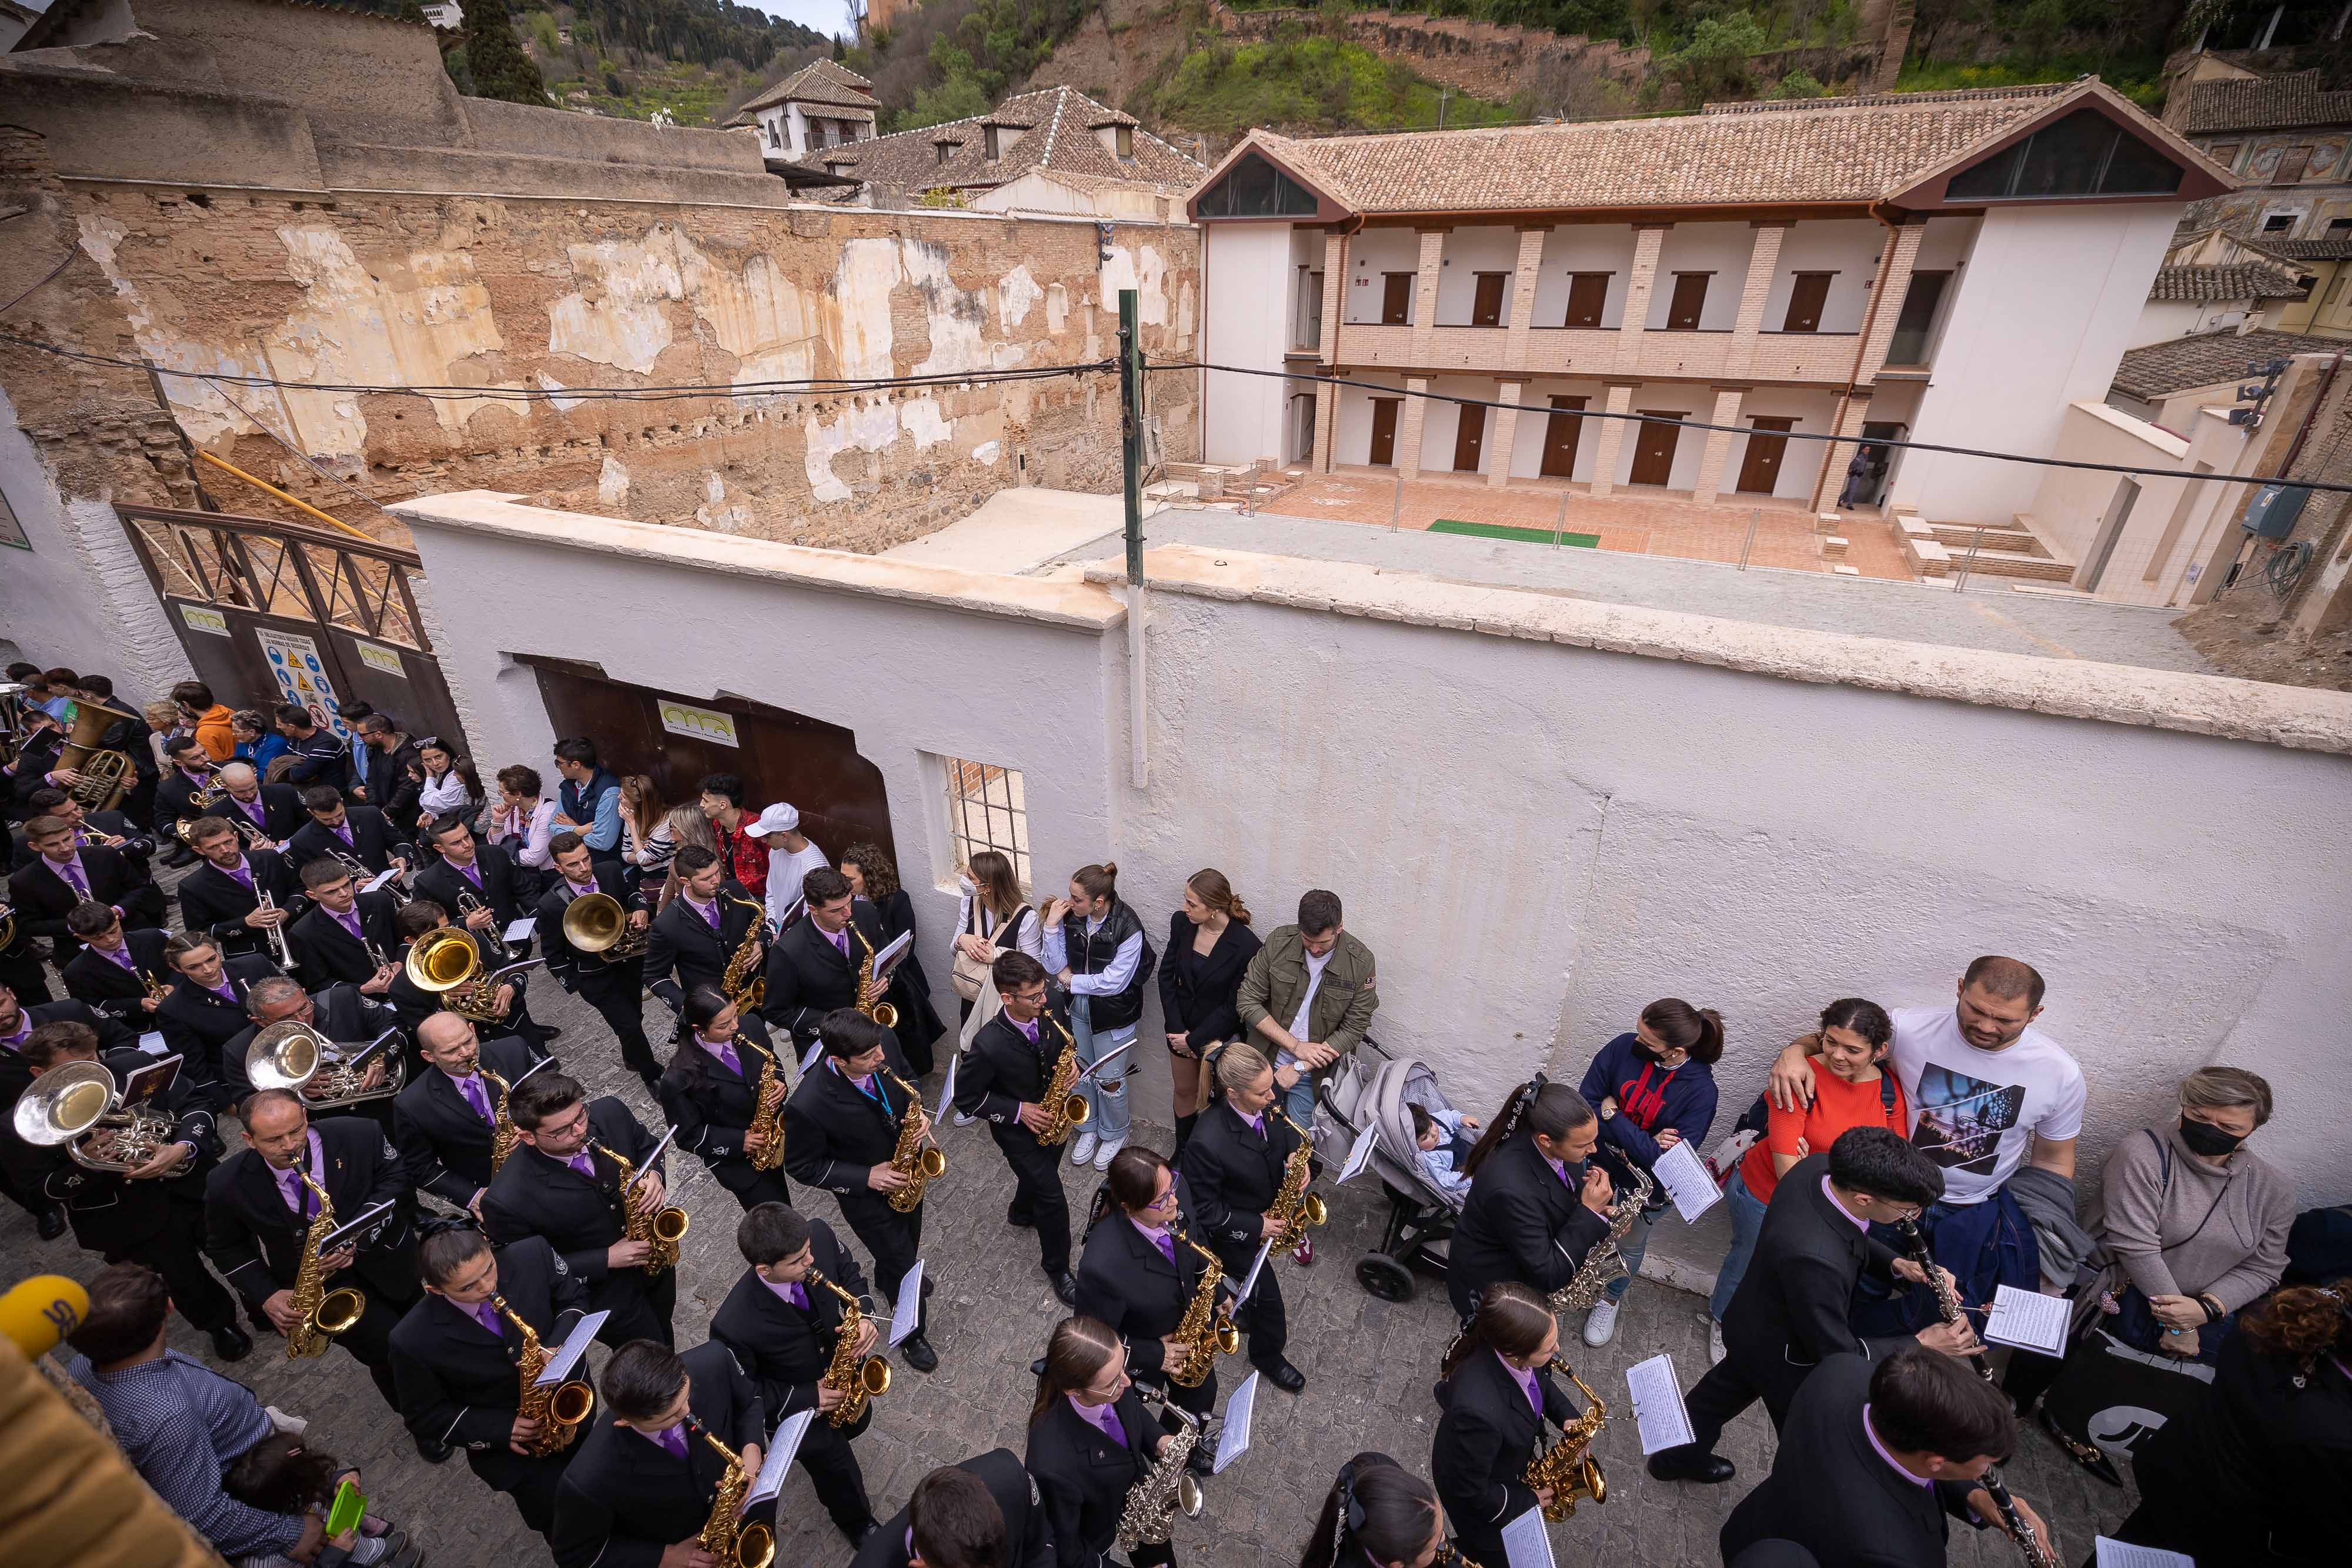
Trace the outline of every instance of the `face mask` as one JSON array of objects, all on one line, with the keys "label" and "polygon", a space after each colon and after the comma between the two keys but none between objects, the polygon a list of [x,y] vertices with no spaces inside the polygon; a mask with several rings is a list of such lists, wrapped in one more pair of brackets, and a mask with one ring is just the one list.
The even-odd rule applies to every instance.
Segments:
[{"label": "face mask", "polygon": [[2181,1139],[2192,1152],[2204,1156],[2216,1158],[2228,1155],[2243,1142],[2243,1136],[2228,1133],[2211,1124],[2183,1115],[2180,1124]]}]

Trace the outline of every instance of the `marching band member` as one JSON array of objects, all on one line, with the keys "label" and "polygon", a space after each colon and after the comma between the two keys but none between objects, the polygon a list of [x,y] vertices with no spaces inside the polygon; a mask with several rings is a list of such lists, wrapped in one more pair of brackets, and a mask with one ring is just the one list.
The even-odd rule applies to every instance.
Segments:
[{"label": "marching band member", "polygon": [[322,856],[303,862],[299,875],[313,907],[287,928],[289,946],[304,977],[312,983],[343,982],[352,984],[373,998],[384,997],[400,967],[391,957],[400,946],[394,924],[394,900],[387,892],[362,892],[349,872],[331,857]]},{"label": "marching band member", "polygon": [[[1113,1330],[1095,1319],[1072,1316],[1059,1322],[1050,1335],[1031,1411],[1025,1464],[1038,1489],[1052,1530],[1057,1568],[1108,1568],[1129,1489],[1152,1465],[1170,1436],[1146,1408],[1127,1374],[1127,1354]],[[1129,1556],[1135,1568],[1174,1563],[1172,1543],[1139,1544]]]},{"label": "marching band member", "polygon": [[686,994],[697,986],[719,987],[733,955],[757,922],[764,922],[764,913],[741,885],[729,879],[717,855],[696,845],[680,848],[672,864],[682,886],[678,895],[652,920],[644,972],[647,987],[677,1013],[683,1013]]},{"label": "marching band member", "polygon": [[736,1242],[749,1267],[712,1318],[711,1337],[725,1343],[758,1390],[770,1427],[803,1410],[816,1410],[795,1455],[833,1521],[854,1549],[877,1527],[860,1467],[850,1444],[871,1424],[874,1407],[870,1401],[854,1421],[836,1427],[829,1418],[847,1392],[823,1382],[839,1345],[845,1307],[837,1294],[810,1280],[812,1269],[859,1301],[861,1315],[851,1351],[861,1357],[869,1353],[879,1337],[866,1286],[852,1255],[840,1246],[829,1226],[775,1201],[751,1207],[737,1223]]},{"label": "marching band member", "polygon": [[1342,1465],[1300,1559],[1299,1568],[1433,1568],[1444,1542],[1446,1520],[1434,1488],[1383,1453],[1365,1451]]},{"label": "marching band member", "polygon": [[[5,923],[6,930],[0,934],[0,988],[6,988],[29,1003],[41,1003],[51,999],[42,951],[22,924],[15,921],[12,915]],[[0,894],[0,904],[5,904],[5,894]]]},{"label": "marching band member", "polygon": [[167,848],[181,841],[178,825],[212,809],[194,805],[194,796],[218,788],[214,773],[215,764],[193,735],[176,735],[164,739],[163,751],[170,767],[160,773],[154,798],[153,828],[156,840]]},{"label": "marching band member", "polygon": [[[1301,1135],[1272,1112],[1278,1096],[1274,1068],[1254,1046],[1235,1041],[1219,1054],[1214,1068],[1218,1093],[1195,1127],[1185,1154],[1185,1175],[1202,1241],[1218,1253],[1226,1272],[1238,1281],[1246,1275],[1262,1241],[1280,1232],[1287,1217],[1267,1211],[1282,1185],[1286,1166]],[[1270,1259],[1238,1316],[1246,1322],[1249,1360],[1276,1386],[1294,1395],[1305,1387],[1305,1375],[1283,1354],[1287,1337],[1286,1309]]]},{"label": "marching band member", "polygon": [[[785,1103],[786,1166],[793,1178],[834,1194],[845,1218],[876,1261],[877,1281],[895,1293],[920,1254],[922,1207],[900,1215],[887,1201],[908,1179],[891,1165],[906,1118],[912,1117],[928,1132],[928,1116],[887,1075],[910,1076],[891,1032],[846,1007],[824,1018],[821,1031],[825,1059],[803,1074]],[[928,1301],[935,1281],[926,1271],[916,1331],[898,1347],[908,1365],[925,1374],[937,1369],[938,1356],[927,1337]]]},{"label": "marching band member", "polygon": [[[678,1355],[654,1342],[640,1340],[621,1345],[604,1368],[594,1427],[582,1440],[559,1488],[551,1545],[558,1568],[695,1568],[713,1563],[697,1545],[728,1464],[700,1432],[737,1452],[747,1479],[756,1477],[765,1453],[762,1411],[755,1391],[722,1344],[711,1341]],[[772,1527],[776,1502],[772,1499],[750,1509],[741,1521]]]},{"label": "marching band member", "polygon": [[338,853],[354,858],[371,873],[378,875],[395,867],[405,873],[415,862],[415,850],[404,835],[391,826],[379,808],[363,804],[348,806],[334,787],[320,783],[302,790],[302,800],[310,820],[296,831],[284,852],[299,872],[313,860],[332,857]]},{"label": "marching band member", "polygon": [[[934,1045],[947,1030],[932,1003],[929,982],[924,970],[912,897],[899,882],[896,867],[879,845],[853,843],[842,855],[838,871],[850,883],[854,898],[866,902],[875,911],[882,933],[890,942],[906,936],[908,946],[893,971],[887,992],[898,1014],[894,1027],[903,1051],[920,1076],[928,1076],[935,1065]],[[805,853],[821,856],[822,852],[811,844]]]},{"label": "marching band member", "polygon": [[[491,1180],[494,1134],[499,1103],[535,1065],[537,1060],[522,1040],[510,1036],[482,1041],[472,1020],[444,1011],[423,1020],[415,1036],[425,1064],[393,1101],[394,1136],[412,1185],[479,1218],[481,1199]],[[483,1074],[484,1068],[505,1083],[504,1090]]]},{"label": "marching band member", "polygon": [[827,1015],[858,1003],[858,972],[868,953],[878,953],[887,942],[873,905],[853,898],[847,880],[829,867],[821,866],[803,874],[801,886],[807,915],[784,929],[772,944],[766,966],[762,1016],[804,1048],[814,1040]]},{"label": "marching band member", "polygon": [[244,762],[229,762],[218,768],[214,778],[226,795],[208,813],[229,821],[233,828],[240,817],[268,843],[265,847],[280,850],[309,820],[299,791],[290,784],[262,782],[253,765]]},{"label": "marching band member", "polygon": [[[240,1108],[248,1146],[215,1167],[206,1182],[205,1252],[244,1301],[249,1314],[288,1334],[299,1319],[294,1293],[310,1224],[321,1211],[314,1185],[324,1191],[340,1222],[353,1221],[376,1205],[389,1201],[395,1206],[373,1232],[321,1259],[325,1291],[357,1289],[365,1301],[357,1322],[332,1336],[335,1343],[363,1364],[387,1404],[397,1409],[387,1347],[392,1328],[417,1291],[407,1183],[394,1149],[377,1125],[358,1117],[331,1116],[312,1122],[299,1095],[274,1088],[255,1092]],[[420,1453],[436,1463],[446,1453],[420,1441]]]},{"label": "marching band member", "polygon": [[[46,788],[33,791],[27,802],[29,817],[56,816],[76,831],[77,843],[93,841],[123,853],[139,881],[152,880],[150,861],[155,848],[154,839],[132,824],[135,820],[121,810],[89,811],[66,790]],[[36,854],[21,831],[12,835],[13,849],[10,868],[12,872],[29,864]]]},{"label": "marching band member", "polygon": [[[40,1190],[63,1207],[79,1246],[110,1264],[130,1260],[155,1270],[168,1284],[173,1301],[191,1325],[210,1335],[215,1355],[230,1363],[249,1354],[253,1343],[237,1325],[235,1301],[203,1264],[201,1250],[205,1177],[224,1150],[211,1111],[195,1090],[193,1073],[184,1071],[150,1105],[173,1120],[174,1140],[131,1172],[95,1170],[74,1161],[64,1147],[38,1149],[49,1166]],[[117,1048],[100,1058],[99,1034],[85,1024],[68,1021],[39,1026],[24,1042],[22,1055],[35,1080],[71,1062],[102,1062],[121,1086],[155,1060],[135,1048]],[[114,1134],[103,1130],[89,1135],[95,1152],[106,1154]]]},{"label": "marching band member", "polygon": [[[179,1053],[196,1083],[211,1088],[223,1082],[227,1049],[251,1028],[249,999],[252,988],[266,978],[284,977],[274,963],[260,954],[246,954],[225,959],[220,944],[199,932],[173,938],[164,950],[174,977],[173,988],[157,1009],[152,1020],[169,1051]],[[243,1061],[240,1042],[236,1060]]]},{"label": "marching band member", "polygon": [[522,1336],[499,1305],[529,1325],[549,1354],[560,1348],[587,1308],[583,1284],[543,1239],[530,1237],[495,1249],[480,1228],[465,1220],[427,1221],[417,1250],[424,1293],[391,1333],[390,1355],[400,1412],[418,1443],[463,1448],[468,1466],[485,1485],[511,1498],[527,1525],[545,1538],[551,1531],[559,1484],[582,1439],[551,1454],[533,1455],[528,1446],[543,1436],[543,1423],[520,1415],[521,1384],[516,1364]]},{"label": "marching band member", "polygon": [[[286,928],[296,916],[300,883],[285,856],[272,849],[248,849],[232,823],[218,815],[205,815],[188,823],[188,840],[201,861],[177,885],[184,929],[209,936],[232,956],[252,953],[276,956],[270,931]],[[268,894],[273,908],[261,908],[263,894]]]},{"label": "marching band member", "polygon": [[918,1482],[907,1506],[868,1536],[850,1568],[1054,1568],[1052,1531],[1034,1484],[1017,1454],[1002,1447],[956,1464],[933,1469]]},{"label": "marching band member", "polygon": [[41,1239],[48,1241],[65,1234],[68,1221],[61,1209],[39,1191],[45,1176],[37,1149],[16,1135],[10,1121],[19,1097],[31,1082],[32,1072],[22,1051],[36,1028],[59,1021],[79,1022],[93,1030],[105,1051],[137,1045],[136,1032],[77,1000],[22,1004],[12,988],[0,984],[0,1191],[34,1217]]},{"label": "marching band member", "polygon": [[[612,1345],[647,1337],[670,1344],[678,1280],[674,1267],[647,1272],[648,1242],[625,1239],[624,1203],[657,1209],[667,1190],[660,1163],[648,1174],[644,1164],[657,1141],[615,1097],[590,1100],[577,1081],[551,1069],[535,1074],[511,1095],[508,1108],[522,1145],[493,1177],[480,1202],[481,1218],[491,1239],[504,1244],[530,1236],[544,1237],[588,1287],[591,1309],[612,1312],[598,1337]],[[622,1191],[616,1153],[643,1178],[633,1199]]]},{"label": "marching band member", "polygon": [[26,824],[26,838],[37,857],[9,877],[7,903],[14,906],[16,925],[26,935],[51,939],[55,962],[62,968],[79,954],[81,941],[68,930],[68,916],[80,904],[91,900],[114,908],[133,928],[160,927],[165,923],[164,893],[121,852],[94,842],[77,846],[75,828],[54,816],[36,818]]},{"label": "marching band member", "polygon": [[1541,1446],[1546,1423],[1564,1429],[1583,1413],[1575,1397],[1559,1388],[1550,1369],[1559,1345],[1559,1327],[1545,1300],[1527,1285],[1497,1281],[1485,1288],[1470,1330],[1455,1341],[1441,1369],[1437,1398],[1444,1411],[1433,1440],[1432,1474],[1455,1529],[1460,1551],[1475,1563],[1499,1564],[1507,1561],[1500,1534],[1506,1522],[1553,1500],[1552,1489],[1530,1489],[1521,1478]]},{"label": "marching band member", "polygon": [[976,1033],[956,1068],[955,1103],[964,1114],[987,1120],[991,1135],[1013,1174],[1016,1192],[1006,1216],[1007,1223],[1037,1230],[1043,1270],[1065,1306],[1076,1306],[1077,1288],[1070,1274],[1070,1218],[1059,1172],[1058,1150],[1037,1141],[1052,1114],[1045,1103],[1067,1024],[1059,1016],[1047,1020],[1050,1006],[1046,970],[1036,959],[1016,949],[1001,952],[990,970],[1002,1007]]},{"label": "marching band member", "polygon": [[[1142,1010],[1142,991],[1151,971],[1150,946],[1139,916],[1116,893],[1116,862],[1083,866],[1070,876],[1066,898],[1051,899],[1041,916],[1045,966],[1068,998],[1080,1067],[1092,1067],[1122,1045],[1132,1046]],[[1083,1080],[1082,1091],[1090,1104],[1091,1119],[1071,1140],[1071,1163],[1104,1170],[1129,1136],[1132,1104],[1125,1091],[1125,1077],[1136,1065],[1129,1056]]]},{"label": "marching band member", "polygon": [[[1169,1359],[1182,1360],[1190,1351],[1186,1343],[1172,1337],[1200,1286],[1203,1268],[1217,1268],[1171,1232],[1181,1218],[1176,1175],[1160,1154],[1133,1145],[1114,1158],[1107,1180],[1097,1191],[1077,1276],[1077,1312],[1103,1322],[1118,1333],[1128,1353],[1129,1375],[1158,1389],[1180,1406],[1205,1419],[1214,1406],[1217,1383],[1213,1359],[1208,1377],[1190,1388],[1167,1376]],[[1210,1474],[1214,1456],[1203,1444],[1193,1449],[1191,1467],[1202,1475]]]},{"label": "marching band member", "polygon": [[1517,1281],[1547,1295],[1570,1282],[1591,1246],[1607,1233],[1612,1187],[1607,1176],[1591,1158],[1599,1138],[1599,1122],[1590,1104],[1573,1088],[1538,1078],[1517,1087],[1464,1164],[1473,1181],[1449,1251],[1449,1300],[1466,1324],[1475,1312],[1478,1291],[1496,1280]]},{"label": "marching band member", "polygon": [[80,954],[63,967],[62,977],[68,995],[103,1013],[148,1029],[172,977],[166,954],[170,934],[152,927],[126,933],[121,917],[110,906],[92,901],[81,904],[68,915],[68,927],[83,944]]},{"label": "marching band member", "polygon": [[433,822],[423,837],[437,858],[415,874],[413,883],[415,897],[437,903],[459,925],[491,945],[502,942],[504,932],[526,912],[521,874],[507,851],[497,844],[478,843],[465,817],[447,815]]},{"label": "marching band member", "polygon": [[772,1065],[776,1078],[769,1108],[779,1116],[790,1077],[787,1062],[776,1057],[764,1023],[754,1015],[743,1015],[715,988],[698,987],[688,994],[685,1012],[686,1038],[658,1085],[665,1114],[677,1130],[677,1145],[699,1156],[716,1179],[747,1209],[767,1202],[789,1204],[792,1192],[781,1166],[764,1171],[752,1163],[771,1137],[782,1138],[781,1119],[772,1135],[755,1132],[751,1125],[761,1107],[756,1092],[765,1066]]},{"label": "marching band member", "polygon": [[[421,937],[452,924],[444,907],[430,898],[416,897],[397,908],[392,925],[404,956],[391,977],[385,995],[404,1027],[413,1032],[425,1019],[447,1008],[461,992],[510,962],[493,936],[471,934],[479,967],[460,990],[434,991],[418,985],[407,973],[404,954]],[[538,1023],[530,1015],[527,998],[527,975],[519,972],[500,979],[491,992],[491,1001],[500,1015],[494,1026],[497,1033],[519,1036],[535,1057],[548,1054],[545,1044],[562,1031]]]},{"label": "marching band member", "polygon": [[[264,1027],[291,1019],[335,1044],[354,1049],[373,1041],[398,1023],[392,1011],[347,984],[334,984],[307,994],[299,982],[284,977],[268,977],[255,983],[246,997],[250,1025],[223,1047],[217,1093],[221,1103],[234,1106],[254,1092],[247,1058],[253,1040]],[[390,1141],[394,1125],[392,1099],[382,1097],[336,1109],[336,1114],[373,1120]],[[361,1082],[363,1092],[382,1088],[390,1076],[391,1052],[400,1048],[397,1041],[371,1061]],[[296,1092],[307,1102],[324,1097],[328,1087],[315,1075]]]},{"label": "marching band member", "polygon": [[549,972],[567,991],[581,997],[604,1019],[619,1043],[625,1065],[656,1093],[661,1070],[644,1029],[645,955],[612,960],[607,955],[578,952],[566,941],[562,927],[563,914],[577,898],[600,892],[618,902],[625,913],[625,941],[644,936],[652,918],[640,895],[628,891],[617,862],[596,863],[583,838],[563,830],[547,841],[552,873],[536,904],[537,930]]}]

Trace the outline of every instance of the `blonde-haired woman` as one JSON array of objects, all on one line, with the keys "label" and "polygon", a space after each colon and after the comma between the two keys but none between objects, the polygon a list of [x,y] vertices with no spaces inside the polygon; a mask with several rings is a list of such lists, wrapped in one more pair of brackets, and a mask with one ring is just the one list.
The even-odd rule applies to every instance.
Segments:
[{"label": "blonde-haired woman", "polygon": [[1157,974],[1171,1065],[1176,1134],[1175,1158],[1181,1159],[1205,1102],[1201,1066],[1206,1051],[1217,1043],[1242,1035],[1236,998],[1242,979],[1263,943],[1251,927],[1251,914],[1221,871],[1205,867],[1188,879],[1180,910],[1172,915],[1164,960]]},{"label": "blonde-haired woman", "polygon": [[[1225,1046],[1214,1058],[1215,1101],[1200,1115],[1186,1151],[1182,1171],[1192,1199],[1193,1236],[1215,1249],[1226,1272],[1237,1281],[1247,1274],[1262,1242],[1280,1231],[1287,1216],[1271,1211],[1288,1158],[1302,1143],[1304,1133],[1280,1113],[1275,1069],[1263,1053],[1247,1043]],[[1263,1269],[1238,1321],[1248,1333],[1248,1359],[1277,1387],[1295,1394],[1305,1385],[1305,1375],[1285,1357],[1286,1312],[1275,1268]]]}]

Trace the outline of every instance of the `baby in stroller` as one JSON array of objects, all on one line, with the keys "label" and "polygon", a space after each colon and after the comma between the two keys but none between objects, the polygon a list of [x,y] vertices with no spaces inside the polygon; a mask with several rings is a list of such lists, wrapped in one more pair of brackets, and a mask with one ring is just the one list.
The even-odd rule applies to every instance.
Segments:
[{"label": "baby in stroller", "polygon": [[1473,1147],[1480,1122],[1444,1108],[1430,1109],[1408,1100],[1405,1106],[1414,1128],[1421,1166],[1427,1177],[1447,1195],[1466,1197],[1470,1178],[1461,1171]]},{"label": "baby in stroller", "polygon": [[1355,1274],[1364,1290],[1385,1300],[1403,1301],[1413,1294],[1412,1270],[1444,1275],[1447,1245],[1470,1185],[1459,1172],[1481,1124],[1453,1107],[1428,1065],[1414,1060],[1394,1058],[1370,1038],[1341,1060],[1322,1086],[1318,1131],[1327,1160],[1339,1161],[1367,1128],[1374,1130],[1370,1166],[1380,1177],[1391,1207],[1380,1249],[1358,1260]]}]

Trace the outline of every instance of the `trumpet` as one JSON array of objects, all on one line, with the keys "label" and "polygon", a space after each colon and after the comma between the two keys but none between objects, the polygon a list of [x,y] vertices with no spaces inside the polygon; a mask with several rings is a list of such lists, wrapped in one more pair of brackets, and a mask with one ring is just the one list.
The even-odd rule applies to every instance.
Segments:
[{"label": "trumpet", "polygon": [[[469,917],[474,914],[485,911],[488,907],[479,897],[461,889],[457,896],[458,925],[466,925]],[[496,947],[500,960],[511,961],[516,956],[513,948],[507,944],[498,928],[494,915],[486,939]]]},{"label": "trumpet", "polygon": [[[280,968],[290,970],[294,965],[285,930],[285,922],[280,921],[268,927]],[[278,907],[267,889],[257,889],[257,909],[265,911],[276,911]],[[372,950],[371,958],[375,957]]]},{"label": "trumpet", "polygon": [[[142,1105],[125,1105],[111,1071],[98,1061],[73,1061],[47,1071],[18,1099],[13,1116],[14,1130],[25,1142],[40,1146],[64,1146],[72,1162],[90,1170],[121,1173],[143,1166],[173,1140],[175,1120]],[[102,1155],[87,1146],[100,1132],[113,1134],[110,1149]]]}]

